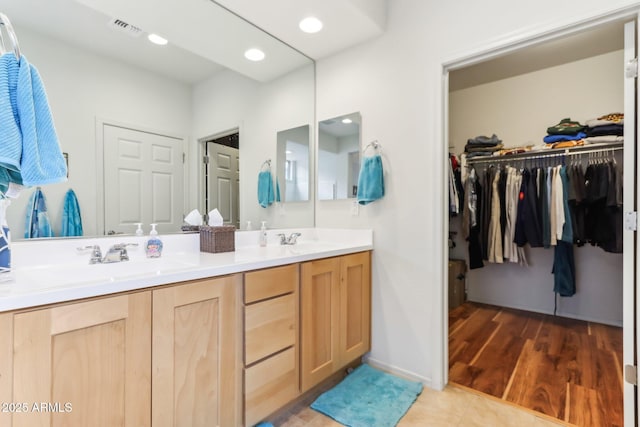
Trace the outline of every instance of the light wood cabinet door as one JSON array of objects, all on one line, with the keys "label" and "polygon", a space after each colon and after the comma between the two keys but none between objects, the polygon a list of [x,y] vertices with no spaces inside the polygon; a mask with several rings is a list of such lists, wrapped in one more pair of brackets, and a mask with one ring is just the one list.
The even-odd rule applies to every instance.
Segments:
[{"label": "light wood cabinet door", "polygon": [[58,306],[13,315],[13,396],[7,401],[29,405],[27,413],[14,413],[12,426],[80,426],[126,426],[137,427],[150,425],[151,402],[150,361],[151,355],[150,292],[141,292]]},{"label": "light wood cabinet door", "polygon": [[239,373],[241,369],[237,350],[239,329],[239,299],[242,283],[241,275],[190,282],[153,291],[153,296],[152,417],[153,427],[174,426],[202,427],[207,426],[239,426]]},{"label": "light wood cabinet door", "polygon": [[371,314],[371,290],[370,267],[370,252],[363,252],[341,257],[340,294],[340,303],[339,350],[341,358],[342,367],[370,350]]},{"label": "light wood cabinet door", "polygon": [[301,392],[306,391],[335,372],[340,363],[338,350],[339,342],[339,327],[340,258],[330,258],[303,263],[301,267],[301,338]]},{"label": "light wood cabinet door", "polygon": [[370,252],[363,252],[354,254],[302,263],[301,302],[301,391],[305,392],[362,355],[370,350],[371,318],[371,297]]}]

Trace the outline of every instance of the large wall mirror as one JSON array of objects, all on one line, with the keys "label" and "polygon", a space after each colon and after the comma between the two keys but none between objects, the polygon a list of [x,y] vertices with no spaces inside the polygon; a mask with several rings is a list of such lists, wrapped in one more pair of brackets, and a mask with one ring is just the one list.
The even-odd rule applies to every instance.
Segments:
[{"label": "large wall mirror", "polygon": [[[85,236],[113,233],[132,234],[138,222],[143,222],[145,234],[149,231],[149,222],[157,222],[160,233],[179,232],[185,214],[196,208],[203,214],[217,206],[205,200],[222,200],[234,209],[235,225],[266,220],[269,228],[314,226],[314,198],[307,194],[307,200],[280,209],[276,206],[261,208],[257,199],[257,177],[264,160],[278,157],[278,132],[314,122],[314,62],[212,1],[192,0],[137,0],[134,8],[129,0],[6,0],[0,9],[12,22],[23,54],[38,70],[45,85],[62,150],[68,156],[69,182],[42,186],[54,237],[60,237],[65,192],[73,188],[79,202]],[[208,184],[205,169],[206,143],[214,136],[227,135],[234,132],[239,136],[235,183],[222,190]],[[7,216],[14,240],[23,237],[28,200],[35,188],[24,190],[8,209]],[[250,48],[259,48],[266,54],[262,61],[249,61],[244,54]],[[146,38],[151,33],[157,33],[169,41],[165,46],[152,45]],[[233,195],[219,192],[235,188],[236,201],[229,201]],[[210,158],[209,168],[226,166]],[[314,154],[311,150],[309,164],[314,164]]]},{"label": "large wall mirror", "polygon": [[357,186],[360,167],[360,141],[361,115],[357,112],[319,121],[318,142],[318,165],[317,192],[319,200],[334,200],[354,198],[357,196]]}]

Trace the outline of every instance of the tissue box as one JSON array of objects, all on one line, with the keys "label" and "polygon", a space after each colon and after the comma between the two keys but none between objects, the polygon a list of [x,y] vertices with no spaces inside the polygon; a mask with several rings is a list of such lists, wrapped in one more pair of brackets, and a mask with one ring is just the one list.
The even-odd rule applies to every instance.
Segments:
[{"label": "tissue box", "polygon": [[216,253],[235,251],[235,226],[200,226],[200,252]]}]

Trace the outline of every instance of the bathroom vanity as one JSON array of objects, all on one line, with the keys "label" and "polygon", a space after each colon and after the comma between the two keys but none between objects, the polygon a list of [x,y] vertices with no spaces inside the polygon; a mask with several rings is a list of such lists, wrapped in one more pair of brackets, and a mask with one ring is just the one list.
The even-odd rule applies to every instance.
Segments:
[{"label": "bathroom vanity", "polygon": [[[165,426],[253,425],[360,357],[370,349],[371,257],[371,231],[306,229],[297,245],[279,246],[274,233],[266,247],[257,247],[257,232],[237,232],[235,252],[217,254],[199,253],[196,234],[163,236],[165,251],[161,260],[146,259],[141,247],[129,252],[131,261],[106,265],[87,265],[88,255],[75,253],[76,247],[99,244],[105,246],[135,237],[108,238],[39,242],[37,249],[24,242],[14,244],[14,280],[0,285],[0,383],[0,424],[12,426],[86,425]],[[31,259],[47,260],[47,265],[27,261]]]}]

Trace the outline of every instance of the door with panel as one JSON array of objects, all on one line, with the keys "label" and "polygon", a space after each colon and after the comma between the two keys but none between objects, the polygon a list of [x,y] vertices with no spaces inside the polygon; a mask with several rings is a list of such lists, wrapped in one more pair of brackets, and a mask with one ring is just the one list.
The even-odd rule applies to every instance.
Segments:
[{"label": "door with panel", "polygon": [[232,225],[239,229],[239,222],[240,218],[239,211],[239,150],[240,149],[213,142],[206,143],[206,153],[209,160],[207,175],[207,190],[206,199],[208,203],[207,210],[218,209],[223,219],[224,225]]},{"label": "door with panel", "polygon": [[[623,363],[625,367],[624,398],[624,425],[635,425],[638,415],[638,408],[640,404],[640,396],[637,392],[637,355],[639,355],[637,333],[640,328],[640,321],[637,317],[636,311],[640,300],[640,294],[636,290],[640,272],[637,268],[636,250],[640,242],[638,234],[635,229],[638,224],[635,218],[635,227],[624,226],[623,237]],[[624,60],[626,65],[624,84],[624,113],[625,117],[624,132],[624,138],[623,211],[625,216],[632,215],[637,212],[637,189],[640,184],[638,180],[637,165],[639,153],[637,149],[636,109],[638,104],[637,81],[638,67],[637,63],[638,51],[636,43],[638,18],[625,24],[624,33]]]},{"label": "door with panel", "polygon": [[301,392],[306,391],[335,372],[340,363],[338,350],[339,342],[339,327],[340,258],[330,258],[314,261],[306,262],[301,265],[301,338]]},{"label": "door with panel", "polygon": [[363,252],[341,257],[340,292],[340,301],[339,350],[341,358],[341,365],[347,364],[370,350],[371,312],[370,252]]},{"label": "door with panel", "polygon": [[152,336],[153,344],[152,367],[152,422],[154,427],[175,426],[203,427],[208,426],[239,426],[240,414],[240,365],[238,345],[239,324],[238,293],[241,289],[242,280],[241,275],[230,276],[200,280],[172,286],[153,291],[153,323]]},{"label": "door with panel", "polygon": [[162,233],[179,231],[183,222],[184,202],[184,187],[183,140],[177,138],[105,124],[103,128],[104,150],[105,234],[133,233],[136,223],[149,224],[158,223],[157,230]]},{"label": "door with panel", "polygon": [[303,392],[318,384],[370,350],[371,306],[370,252],[362,252],[343,256],[306,262],[301,267],[301,388]]},{"label": "door with panel", "polygon": [[3,369],[12,374],[13,395],[10,401],[28,405],[22,413],[13,413],[13,421],[13,427],[58,426],[151,426],[151,375],[149,361],[151,357],[150,292],[140,292],[15,314],[11,320],[7,314],[4,319],[13,321],[13,359],[5,362],[13,363],[12,370],[3,364]]}]

